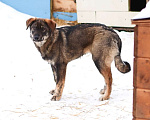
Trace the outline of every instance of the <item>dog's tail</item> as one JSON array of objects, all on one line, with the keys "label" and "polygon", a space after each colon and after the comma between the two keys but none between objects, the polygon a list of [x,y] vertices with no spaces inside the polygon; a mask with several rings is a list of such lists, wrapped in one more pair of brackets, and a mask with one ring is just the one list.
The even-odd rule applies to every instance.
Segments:
[{"label": "dog's tail", "polygon": [[114,59],[116,68],[122,73],[126,73],[130,71],[131,69],[130,64],[128,62],[122,61],[121,57],[119,56],[121,55],[117,55],[117,57],[116,55]]}]

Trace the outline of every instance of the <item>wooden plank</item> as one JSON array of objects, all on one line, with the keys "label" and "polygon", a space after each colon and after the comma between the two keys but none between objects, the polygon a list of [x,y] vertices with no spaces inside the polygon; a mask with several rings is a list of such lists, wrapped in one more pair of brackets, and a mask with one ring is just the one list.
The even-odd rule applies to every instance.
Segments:
[{"label": "wooden plank", "polygon": [[135,33],[135,42],[136,40],[134,47],[135,52],[134,55],[136,57],[143,57],[150,58],[150,49],[149,51],[150,47],[149,44],[150,46],[150,33],[149,35],[150,31],[150,26],[139,26],[138,24],[138,28]]},{"label": "wooden plank", "polygon": [[53,17],[59,19],[69,21],[77,21],[77,13],[63,12],[53,12]]},{"label": "wooden plank", "polygon": [[53,0],[52,4],[53,2],[53,12],[76,12],[77,11],[76,8],[76,2],[75,4],[74,0]]},{"label": "wooden plank", "polygon": [[148,119],[143,119],[137,118],[133,118],[133,120],[150,120]]},{"label": "wooden plank", "polygon": [[137,56],[138,48],[138,26],[136,25],[134,29],[134,56],[136,57]]},{"label": "wooden plank", "polygon": [[136,94],[137,96],[136,92],[136,88],[134,88],[133,91],[133,117],[136,118],[136,103],[137,105],[136,100]]},{"label": "wooden plank", "polygon": [[143,119],[147,119],[149,120],[150,118],[150,99],[149,101],[150,95],[150,90],[144,89],[136,89],[134,90],[134,94],[133,96],[135,100],[134,99],[134,104],[132,105],[134,105],[133,109],[134,107],[133,112],[133,116],[136,116],[136,118]]},{"label": "wooden plank", "polygon": [[150,59],[148,58],[135,58],[134,61],[134,82],[133,84],[135,88],[149,89],[150,91],[150,72],[149,74],[150,70]]},{"label": "wooden plank", "polygon": [[141,25],[143,26],[143,24],[147,24],[147,26],[150,22],[150,19],[143,19],[139,20],[132,20],[132,24]]}]

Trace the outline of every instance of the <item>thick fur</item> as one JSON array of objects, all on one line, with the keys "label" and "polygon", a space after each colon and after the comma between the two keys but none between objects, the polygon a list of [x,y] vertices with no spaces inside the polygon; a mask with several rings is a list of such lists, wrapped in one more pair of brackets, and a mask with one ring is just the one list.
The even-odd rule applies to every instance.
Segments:
[{"label": "thick fur", "polygon": [[96,66],[99,71],[103,76],[105,80],[106,86],[101,92],[104,95],[99,99],[101,100],[105,100],[109,99],[111,92],[112,83],[111,64],[113,60],[115,61],[115,65],[120,72],[125,73],[129,72],[130,70],[130,65],[128,62],[124,62],[122,61],[120,56],[122,43],[121,44],[121,40],[115,31],[114,31],[110,28],[104,25],[100,24],[78,24],[80,25],[66,27],[56,28],[56,23],[53,21],[49,19],[30,18],[26,22],[27,28],[30,27],[30,36],[39,52],[41,53],[42,58],[50,63],[53,71],[54,77],[54,79],[56,83],[56,88],[50,92],[53,96],[51,100],[56,101],[60,100],[61,98],[65,82],[66,68],[68,63],[73,60],[78,58],[88,52],[92,53],[92,58]]}]

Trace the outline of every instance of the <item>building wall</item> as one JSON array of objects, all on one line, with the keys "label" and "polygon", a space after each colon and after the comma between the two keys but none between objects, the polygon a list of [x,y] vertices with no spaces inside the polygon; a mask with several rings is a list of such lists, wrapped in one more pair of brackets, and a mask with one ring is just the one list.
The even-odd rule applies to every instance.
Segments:
[{"label": "building wall", "polygon": [[0,1],[12,7],[18,11],[22,12],[23,13],[28,14],[35,17],[46,18],[50,18],[50,0],[2,0]]},{"label": "building wall", "polygon": [[105,24],[109,26],[126,27],[130,27],[135,26],[131,24],[131,18],[132,18],[139,13],[137,12],[133,12],[129,11],[130,6],[129,5],[129,1],[131,0],[115,0],[115,3],[114,0],[77,0],[77,12],[78,22],[81,23],[100,23]]}]

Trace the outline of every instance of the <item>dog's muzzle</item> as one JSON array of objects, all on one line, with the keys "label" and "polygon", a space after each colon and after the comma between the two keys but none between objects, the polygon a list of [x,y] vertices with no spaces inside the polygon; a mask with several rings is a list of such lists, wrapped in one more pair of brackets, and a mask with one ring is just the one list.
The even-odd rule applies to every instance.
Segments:
[{"label": "dog's muzzle", "polygon": [[38,42],[42,41],[42,37],[41,39],[40,35],[37,34],[33,36],[33,41]]},{"label": "dog's muzzle", "polygon": [[38,41],[39,39],[39,35],[35,35],[33,38],[34,41]]}]

